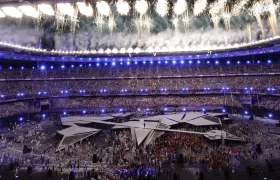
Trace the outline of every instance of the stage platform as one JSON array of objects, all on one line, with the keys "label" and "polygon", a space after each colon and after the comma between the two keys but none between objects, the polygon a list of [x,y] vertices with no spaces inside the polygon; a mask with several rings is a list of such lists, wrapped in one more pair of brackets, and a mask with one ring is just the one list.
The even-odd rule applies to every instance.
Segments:
[{"label": "stage platform", "polygon": [[[89,136],[94,135],[103,129],[97,128],[92,128],[88,127],[91,123],[95,127],[99,124],[102,125],[106,125],[104,127],[117,130],[118,129],[130,129],[135,136],[135,144],[140,145],[143,143],[148,144],[150,143],[165,132],[172,132],[193,134],[202,135],[211,140],[221,139],[221,131],[198,132],[192,131],[187,131],[175,129],[169,129],[174,125],[182,123],[186,123],[195,126],[223,126],[220,118],[221,116],[226,117],[229,115],[225,113],[214,113],[192,112],[188,112],[186,113],[177,113],[164,115],[150,116],[131,119],[125,122],[121,122],[113,121],[117,118],[122,117],[128,117],[134,114],[132,113],[120,113],[102,116],[67,116],[61,118],[62,124],[69,126],[71,126],[56,133],[60,134],[64,136],[60,144],[61,148],[63,149],[67,143],[63,142],[62,141],[69,141],[68,144],[73,144],[74,140],[79,141]],[[225,139],[232,140],[237,140],[237,137],[228,133],[224,132],[226,134]],[[70,141],[69,140],[71,136],[73,140]],[[75,135],[78,138],[74,138]],[[86,127],[82,127],[86,125]]]}]

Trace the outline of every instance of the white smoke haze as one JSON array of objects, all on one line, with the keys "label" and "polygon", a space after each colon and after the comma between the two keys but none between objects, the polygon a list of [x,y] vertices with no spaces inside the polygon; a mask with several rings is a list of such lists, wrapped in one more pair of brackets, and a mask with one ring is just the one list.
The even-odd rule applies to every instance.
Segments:
[{"label": "white smoke haze", "polygon": [[0,24],[0,41],[3,42],[14,44],[21,45],[29,47],[34,47],[35,45],[37,48],[40,42],[40,39],[42,32],[36,28],[20,28],[19,26],[15,25],[8,26]]},{"label": "white smoke haze", "polygon": [[[249,42],[248,33],[245,24],[241,28],[237,28],[226,31],[221,28],[194,29],[186,32],[179,32],[169,28],[158,33],[144,34],[133,33],[126,31],[120,32],[116,32],[111,35],[105,32],[101,34],[97,32],[95,28],[87,28],[91,30],[79,30],[75,33],[56,33],[53,38],[55,44],[54,47],[55,50],[71,51],[80,50],[95,50],[111,48],[110,49],[116,48],[119,50],[122,48],[128,49],[129,48],[139,48],[145,50],[152,47],[153,48],[175,48],[179,46],[183,48],[216,46],[223,47],[227,44],[240,44]],[[3,42],[25,46],[32,47],[40,47],[41,38],[44,31],[37,28],[21,28],[20,26],[14,25],[9,26],[0,24],[0,41]],[[256,22],[251,24],[252,34],[252,41],[257,41],[260,33],[260,29]],[[264,37],[266,38],[273,37],[273,34],[267,21],[263,21],[264,29]]]},{"label": "white smoke haze", "polygon": [[[198,47],[221,46],[225,46],[227,43],[232,45],[236,44],[249,43],[248,33],[246,27],[241,28],[243,29],[230,30],[228,32],[221,28],[215,29],[211,28],[205,29],[198,29],[194,31],[184,32],[177,32],[171,29],[168,29],[162,32],[156,34],[152,34],[146,35],[145,34],[139,35],[136,33],[117,32],[112,35],[106,34],[105,33],[101,34],[98,33],[94,30],[82,32],[78,32],[72,35],[71,39],[74,39],[74,43],[70,42],[67,38],[69,34],[56,35],[55,42],[55,50],[69,50],[69,45],[73,51],[73,49],[78,50],[97,50],[101,48],[105,50],[108,48],[112,49],[116,47],[119,51],[122,48],[128,49],[129,48],[140,48],[145,50],[151,47],[156,48],[154,47],[163,48],[163,47],[170,48],[175,48],[179,46],[183,48],[186,47]],[[258,34],[260,33],[260,29],[257,24],[251,24],[252,33],[251,31],[252,41],[258,40]],[[269,26],[266,26],[265,36],[266,38],[273,37],[272,33]]]}]

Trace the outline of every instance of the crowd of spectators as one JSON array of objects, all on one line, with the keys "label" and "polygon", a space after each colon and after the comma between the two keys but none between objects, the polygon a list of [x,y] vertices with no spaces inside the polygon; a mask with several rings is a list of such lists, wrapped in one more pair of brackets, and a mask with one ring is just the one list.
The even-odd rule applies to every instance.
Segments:
[{"label": "crowd of spectators", "polygon": [[189,107],[200,106],[222,106],[226,105],[240,107],[241,105],[239,101],[236,98],[228,96],[213,96],[207,95],[209,96],[187,96],[183,97],[171,96],[167,96],[145,97],[112,97],[98,98],[100,97],[94,98],[61,98],[53,99],[53,108],[61,109],[74,108],[95,108],[102,107],[123,108],[135,108],[133,109],[142,108],[160,107],[175,106],[185,106]]},{"label": "crowd of spectators", "polygon": [[142,77],[174,76],[189,76],[193,77],[201,75],[215,76],[226,75],[258,74],[279,73],[279,64],[242,64],[218,65],[214,64],[210,65],[206,64],[180,64],[174,65],[170,64],[166,65],[162,64],[154,64],[140,65],[143,62],[139,62],[139,65],[135,65],[128,66],[124,64],[123,66],[101,66],[97,67],[93,65],[91,67],[87,64],[81,64],[81,67],[77,66],[72,68],[70,65],[64,67],[66,68],[56,67],[50,70],[50,66],[47,66],[43,69],[39,66],[33,69],[3,69],[0,72],[0,79],[37,79],[60,78],[113,78],[111,77],[119,78]]},{"label": "crowd of spectators", "polygon": [[[277,98],[273,97],[260,97],[263,95],[278,94],[279,76],[270,74],[279,72],[279,64],[234,64],[228,65],[184,64],[170,65],[160,64],[151,64],[141,65],[139,61],[139,65],[107,66],[99,66],[84,64],[80,67],[75,67],[67,66],[63,69],[59,67],[51,69],[46,65],[46,69],[39,68],[29,69],[2,69],[0,72],[0,79],[6,79],[0,82],[0,97],[2,113],[0,117],[23,113],[40,112],[39,107],[23,101],[18,103],[15,102],[3,103],[11,99],[23,100],[26,98],[32,98],[36,97],[47,98],[56,96],[60,97],[81,96],[81,98],[57,98],[52,100],[51,108],[83,108],[106,107],[127,107],[136,108],[162,106],[174,106],[178,105],[189,106],[222,105],[241,107],[245,100],[251,104],[253,99],[251,95],[260,94],[255,99],[254,103],[261,107],[275,110],[279,109],[279,102]],[[116,95],[133,95],[133,96],[111,97]],[[214,92],[223,96],[213,96]],[[185,95],[183,96],[169,96],[170,94],[175,95]],[[205,96],[197,96],[202,93]],[[91,98],[86,96],[97,96]],[[243,96],[238,94],[246,94]]]},{"label": "crowd of spectators", "polygon": [[245,91],[245,87],[253,92],[263,92],[268,93],[273,92],[266,89],[271,88],[276,93],[280,83],[277,75],[272,76],[272,73],[277,73],[279,69],[277,64],[270,65],[181,65],[157,65],[121,66],[111,67],[107,66],[101,67],[78,67],[72,68],[70,67],[63,69],[58,68],[45,70],[36,69],[28,69],[0,70],[0,77],[6,81],[0,81],[0,94],[7,96],[15,96],[19,93],[23,93],[25,96],[30,95],[46,94],[53,95],[60,95],[62,91],[64,93],[78,93],[83,89],[86,95],[92,93],[97,94],[104,90],[108,93],[117,92],[138,93],[142,92],[164,91],[166,90],[170,92],[175,91],[182,91],[183,89],[194,90],[206,90],[210,91],[215,89],[221,91],[222,89],[234,92],[237,89]]},{"label": "crowd of spectators", "polygon": [[244,93],[267,93],[273,93],[267,89],[272,87],[276,90],[272,92],[276,94],[279,84],[280,84],[278,76],[242,76],[240,77],[216,77],[176,78],[175,77],[169,78],[158,78],[154,79],[149,78],[139,79],[118,79],[80,80],[71,79],[65,80],[54,80],[10,81],[6,81],[0,82],[1,91],[1,95],[10,96],[17,96],[18,93],[22,93],[26,96],[31,95],[34,97],[48,95],[54,96],[69,95],[95,95],[118,94],[142,94],[147,93],[151,94],[160,93],[176,93],[199,92],[205,92],[212,93],[210,92],[227,93],[235,92]]},{"label": "crowd of spectators", "polygon": [[[75,172],[76,177],[93,177],[96,179],[117,179],[121,178],[126,179],[142,176],[150,176],[159,179],[174,178],[180,176],[175,164],[180,163],[180,155],[183,159],[186,169],[196,167],[197,171],[210,172],[219,169],[227,169],[232,170],[244,168],[243,160],[257,171],[262,171],[266,169],[265,162],[270,161],[274,158],[280,158],[279,143],[279,136],[274,134],[269,134],[269,128],[273,128],[265,123],[255,121],[253,122],[243,119],[241,116],[233,117],[233,124],[223,125],[223,130],[235,134],[242,138],[244,142],[223,145],[219,142],[211,142],[201,136],[181,133],[166,132],[149,145],[145,146],[136,146],[131,137],[130,130],[114,130],[104,131],[95,137],[86,139],[80,142],[67,147],[63,150],[57,153],[56,148],[60,139],[56,137],[55,132],[58,129],[48,119],[39,123],[32,122],[28,122],[16,125],[16,128],[1,135],[1,151],[0,155],[1,163],[8,164],[15,161],[17,168],[22,169],[32,166],[35,171],[43,171],[52,170],[53,174],[57,175],[63,173]],[[207,127],[199,127],[189,126],[182,124],[178,129],[182,130],[197,131],[202,132],[207,131]],[[22,153],[23,146],[25,145],[31,148],[31,153]],[[256,150],[257,144],[261,144],[261,153]],[[208,130],[214,129],[208,126]]]}]

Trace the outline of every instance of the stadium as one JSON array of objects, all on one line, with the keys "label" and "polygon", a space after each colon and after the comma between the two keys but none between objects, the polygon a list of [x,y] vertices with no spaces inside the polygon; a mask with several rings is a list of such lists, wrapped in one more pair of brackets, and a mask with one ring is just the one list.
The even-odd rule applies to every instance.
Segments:
[{"label": "stadium", "polygon": [[279,0],[273,0],[137,0],[87,0],[83,1],[63,0],[28,1],[0,0],[0,142],[0,179],[96,179],[100,180],[113,179],[201,179],[280,179],[280,139],[280,94],[280,71]]}]

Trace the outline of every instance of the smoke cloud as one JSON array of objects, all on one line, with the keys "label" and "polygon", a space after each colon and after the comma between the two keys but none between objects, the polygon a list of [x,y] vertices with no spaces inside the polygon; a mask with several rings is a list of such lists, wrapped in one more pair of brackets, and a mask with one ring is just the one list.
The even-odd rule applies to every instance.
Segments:
[{"label": "smoke cloud", "polygon": [[[120,49],[136,48],[147,49],[150,47],[166,48],[187,47],[195,47],[224,46],[227,44],[231,44],[231,45],[249,42],[248,33],[245,23],[237,25],[229,31],[226,31],[222,28],[213,29],[209,24],[205,27],[195,28],[191,27],[191,29],[187,31],[178,30],[176,31],[171,27],[167,26],[168,22],[164,21],[155,21],[154,20],[151,33],[131,31],[131,29],[122,27],[121,30],[115,29],[115,32],[111,35],[107,32],[99,33],[96,27],[91,27],[87,25],[89,27],[79,29],[74,33],[56,33],[51,36],[54,41],[54,49],[59,50],[71,51],[78,50],[106,49],[108,48],[112,49],[115,48]],[[43,31],[37,28],[27,27],[21,27],[17,25],[0,24],[0,41],[19,45],[36,47],[40,47]],[[260,37],[260,29],[257,23],[251,23],[251,33],[252,41],[258,40]],[[270,27],[266,21],[263,21],[264,31],[264,37],[274,37]],[[117,22],[122,20],[116,19]],[[207,20],[204,19],[203,22]]]}]

